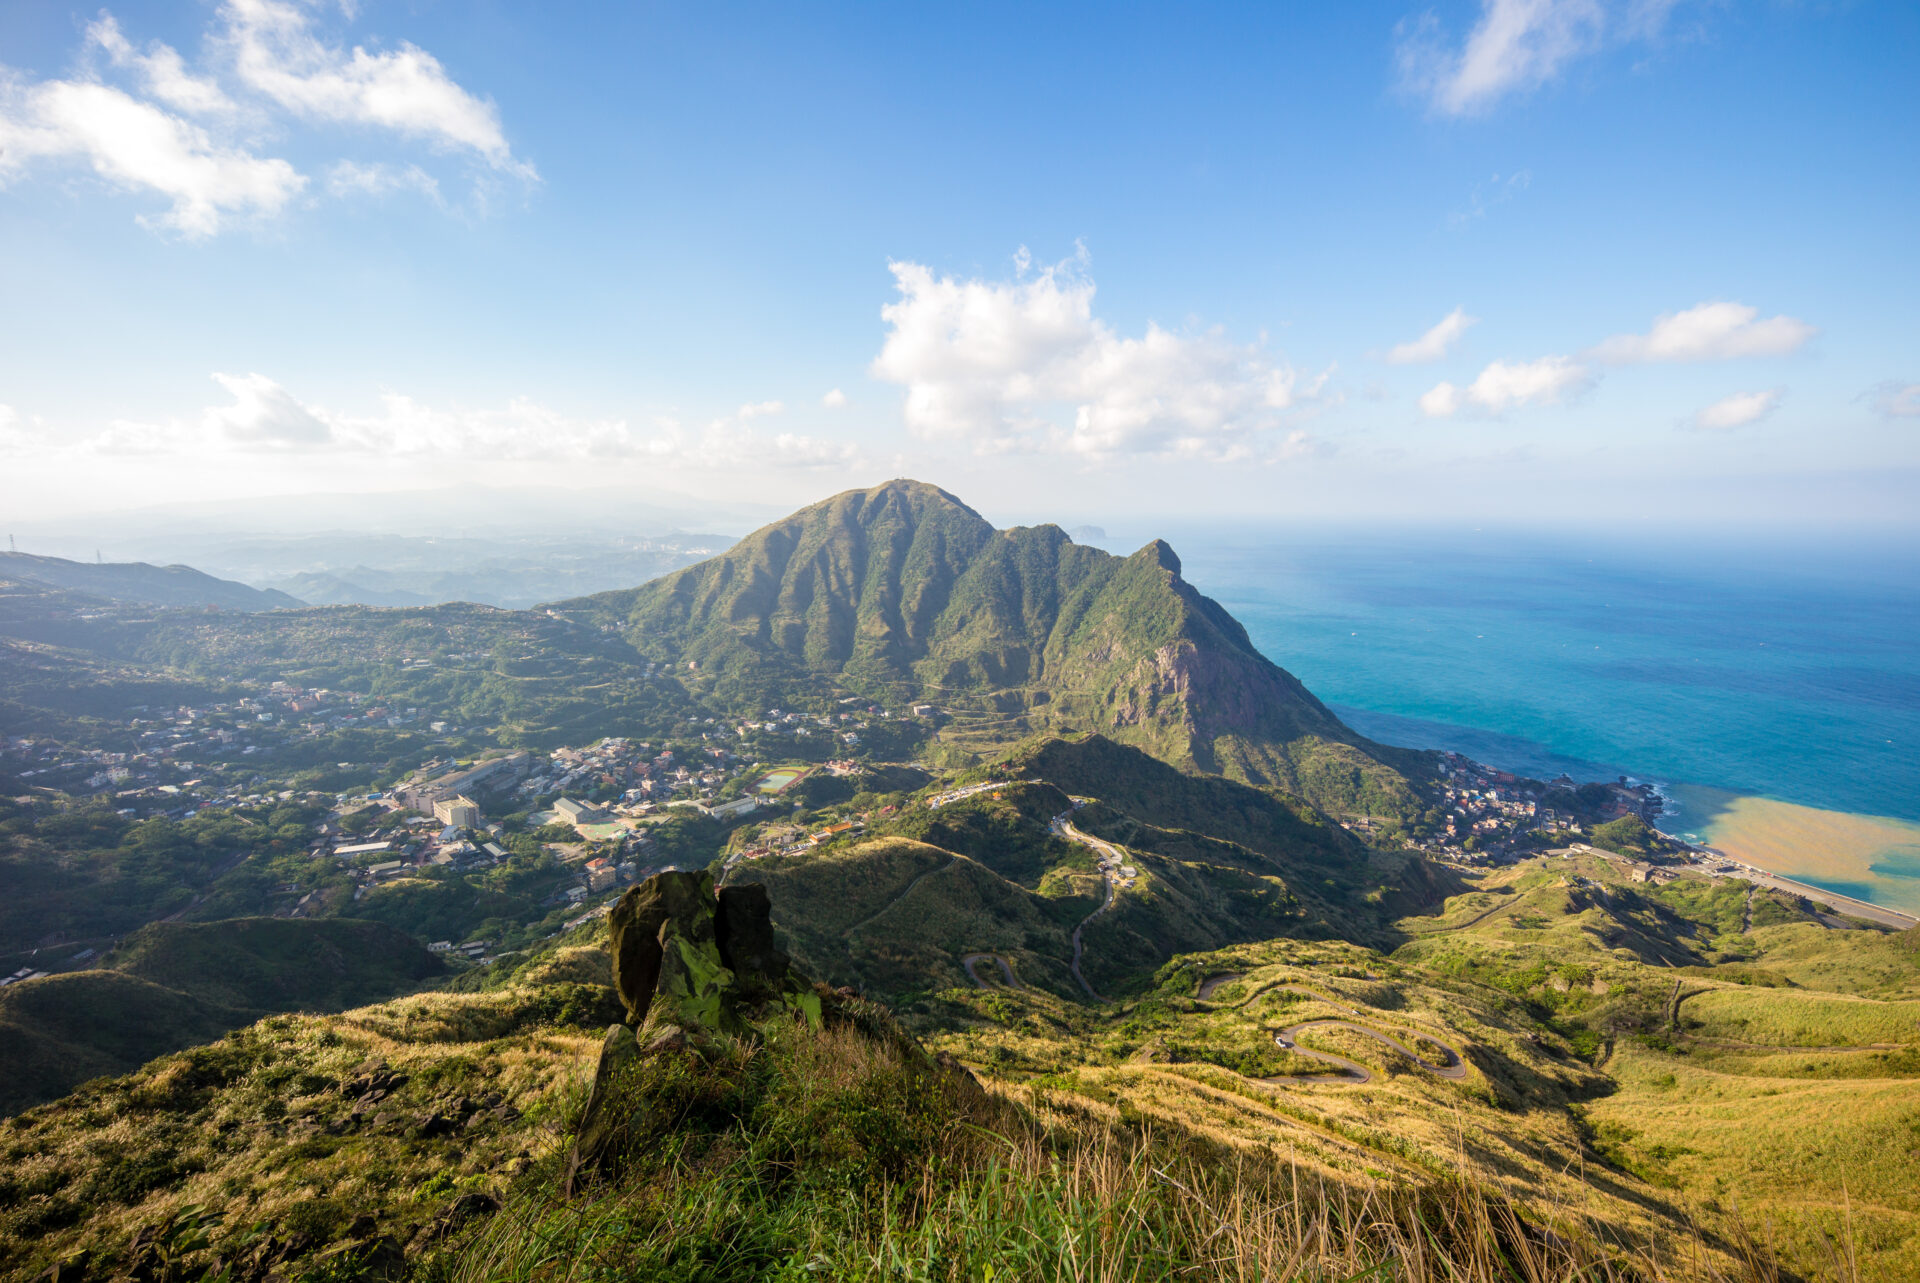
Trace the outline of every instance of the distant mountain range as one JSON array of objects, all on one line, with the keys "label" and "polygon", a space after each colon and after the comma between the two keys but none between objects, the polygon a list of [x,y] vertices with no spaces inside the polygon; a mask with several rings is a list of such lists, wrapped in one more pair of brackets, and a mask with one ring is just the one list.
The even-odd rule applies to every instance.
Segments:
[{"label": "distant mountain range", "polygon": [[181,607],[209,607],[250,612],[301,607],[307,603],[282,591],[257,589],[231,580],[220,579],[184,565],[157,566],[143,562],[115,563],[89,563],[23,553],[0,553],[0,578],[47,586],[113,603]]},{"label": "distant mountain range", "polygon": [[1427,771],[1425,756],[1376,744],[1346,726],[1296,679],[1258,653],[1239,622],[1181,578],[1179,557],[1159,539],[1126,558],[1075,543],[1054,525],[999,530],[952,494],[926,483],[898,480],[835,496],[754,532],[723,554],[637,587],[557,604],[557,610],[623,626],[630,642],[647,657],[672,662],[702,692],[747,712],[791,689],[830,684],[879,699],[929,701],[950,713],[949,742],[1001,743],[1040,730],[1095,730],[1182,767],[1288,789],[1332,812],[1402,812],[1412,801],[1407,775]]}]

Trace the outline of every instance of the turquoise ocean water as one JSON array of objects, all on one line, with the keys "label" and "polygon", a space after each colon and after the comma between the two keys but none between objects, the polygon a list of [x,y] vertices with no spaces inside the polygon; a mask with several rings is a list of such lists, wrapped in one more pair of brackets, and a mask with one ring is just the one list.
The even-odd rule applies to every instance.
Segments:
[{"label": "turquoise ocean water", "polygon": [[1920,821],[1920,539],[1912,535],[1823,541],[1532,535],[1507,531],[1344,531],[1197,527],[1164,532],[1183,559],[1185,576],[1243,620],[1256,644],[1366,734],[1387,742],[1456,749],[1483,761],[1541,777],[1566,769],[1581,779],[1618,775],[1721,789],[1823,808]]}]

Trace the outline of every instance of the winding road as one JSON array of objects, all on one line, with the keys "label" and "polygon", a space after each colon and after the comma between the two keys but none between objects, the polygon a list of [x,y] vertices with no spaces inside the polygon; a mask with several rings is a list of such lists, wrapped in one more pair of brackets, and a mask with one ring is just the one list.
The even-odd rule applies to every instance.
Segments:
[{"label": "winding road", "polygon": [[[1342,1019],[1318,1019],[1298,1023],[1273,1032],[1274,1043],[1283,1050],[1336,1066],[1339,1073],[1315,1075],[1284,1075],[1255,1079],[1270,1086],[1300,1083],[1334,1083],[1358,1085],[1370,1082],[1374,1075],[1368,1068],[1344,1057],[1299,1046],[1296,1040],[1300,1033],[1319,1028],[1342,1028],[1367,1036],[1400,1053],[1423,1070],[1449,1080],[1465,1081],[1468,1067],[1461,1052],[1424,1032],[1406,1030],[1409,1040],[1438,1048],[1446,1057],[1445,1063],[1432,1063],[1398,1039],[1367,1026]],[[1291,991],[1362,1019],[1368,1014],[1337,1001],[1320,992],[1292,984],[1266,985],[1240,1002],[1242,1006],[1260,993]],[[1201,1000],[1210,1000],[1213,993],[1226,984],[1244,978],[1244,973],[1224,973],[1203,979],[1198,995]]]},{"label": "winding road", "polygon": [[1072,934],[1072,955],[1070,970],[1087,995],[1096,1001],[1103,1000],[1084,977],[1081,968],[1083,953],[1083,929],[1096,917],[1112,908],[1121,884],[1108,867],[1118,869],[1124,865],[1124,857],[1119,848],[1105,841],[1091,836],[1078,829],[1063,814],[1053,818],[1050,827],[1059,836],[1085,846],[1107,858],[1099,863],[1106,893],[1104,902],[1077,925]]},{"label": "winding road", "polygon": [[[1112,908],[1119,890],[1131,885],[1132,878],[1125,875],[1125,853],[1115,845],[1087,834],[1073,826],[1068,819],[1069,812],[1054,817],[1049,826],[1054,835],[1092,849],[1099,858],[1098,863],[1105,889],[1103,903],[1078,923],[1071,934],[1072,953],[1069,971],[1088,997],[1096,1001],[1104,1001],[1085,978],[1081,965],[1084,952],[1083,930],[1093,919]],[[999,961],[1009,988],[1020,988],[1006,959],[988,951],[965,954],[961,961],[969,977],[981,988],[994,987],[981,979],[975,968],[980,961],[991,958]],[[910,892],[920,879],[916,879],[889,907]]]},{"label": "winding road", "polygon": [[990,960],[998,963],[1005,981],[1005,988],[1018,989],[1022,987],[1015,977],[1008,959],[1002,955],[983,952],[966,954],[962,959],[962,965],[970,979],[980,988],[987,989],[998,987],[981,977],[976,968],[977,964]]}]

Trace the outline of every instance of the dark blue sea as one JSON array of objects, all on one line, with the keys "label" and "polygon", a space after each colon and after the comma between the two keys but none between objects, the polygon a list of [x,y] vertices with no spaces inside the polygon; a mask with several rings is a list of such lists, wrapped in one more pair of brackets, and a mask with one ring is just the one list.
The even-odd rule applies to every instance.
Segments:
[{"label": "dark blue sea", "polygon": [[1578,778],[1629,777],[1698,785],[1821,808],[1920,821],[1920,535],[1862,535],[1848,538],[1554,535],[1511,531],[1243,528],[1162,530],[1183,559],[1185,576],[1243,620],[1256,644],[1365,734],[1388,743],[1455,749],[1483,761],[1543,778],[1565,769]]}]

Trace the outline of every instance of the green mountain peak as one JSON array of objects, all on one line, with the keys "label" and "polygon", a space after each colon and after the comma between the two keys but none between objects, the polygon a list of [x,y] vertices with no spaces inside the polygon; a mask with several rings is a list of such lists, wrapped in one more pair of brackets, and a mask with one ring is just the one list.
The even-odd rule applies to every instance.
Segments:
[{"label": "green mountain peak", "polygon": [[869,489],[845,491],[755,531],[726,552],[640,587],[563,604],[622,627],[637,650],[694,677],[709,695],[745,714],[779,704],[797,689],[847,690],[881,700],[933,702],[949,718],[942,739],[954,748],[984,752],[1042,730],[1096,730],[1184,768],[1217,771],[1254,783],[1290,789],[1333,812],[1397,813],[1411,804],[1404,771],[1419,769],[1419,757],[1372,744],[1343,724],[1295,678],[1261,655],[1237,620],[1182,578],[1179,556],[1159,538],[1125,558],[1075,543],[1055,524],[999,530],[951,493],[926,483],[899,478]]}]

